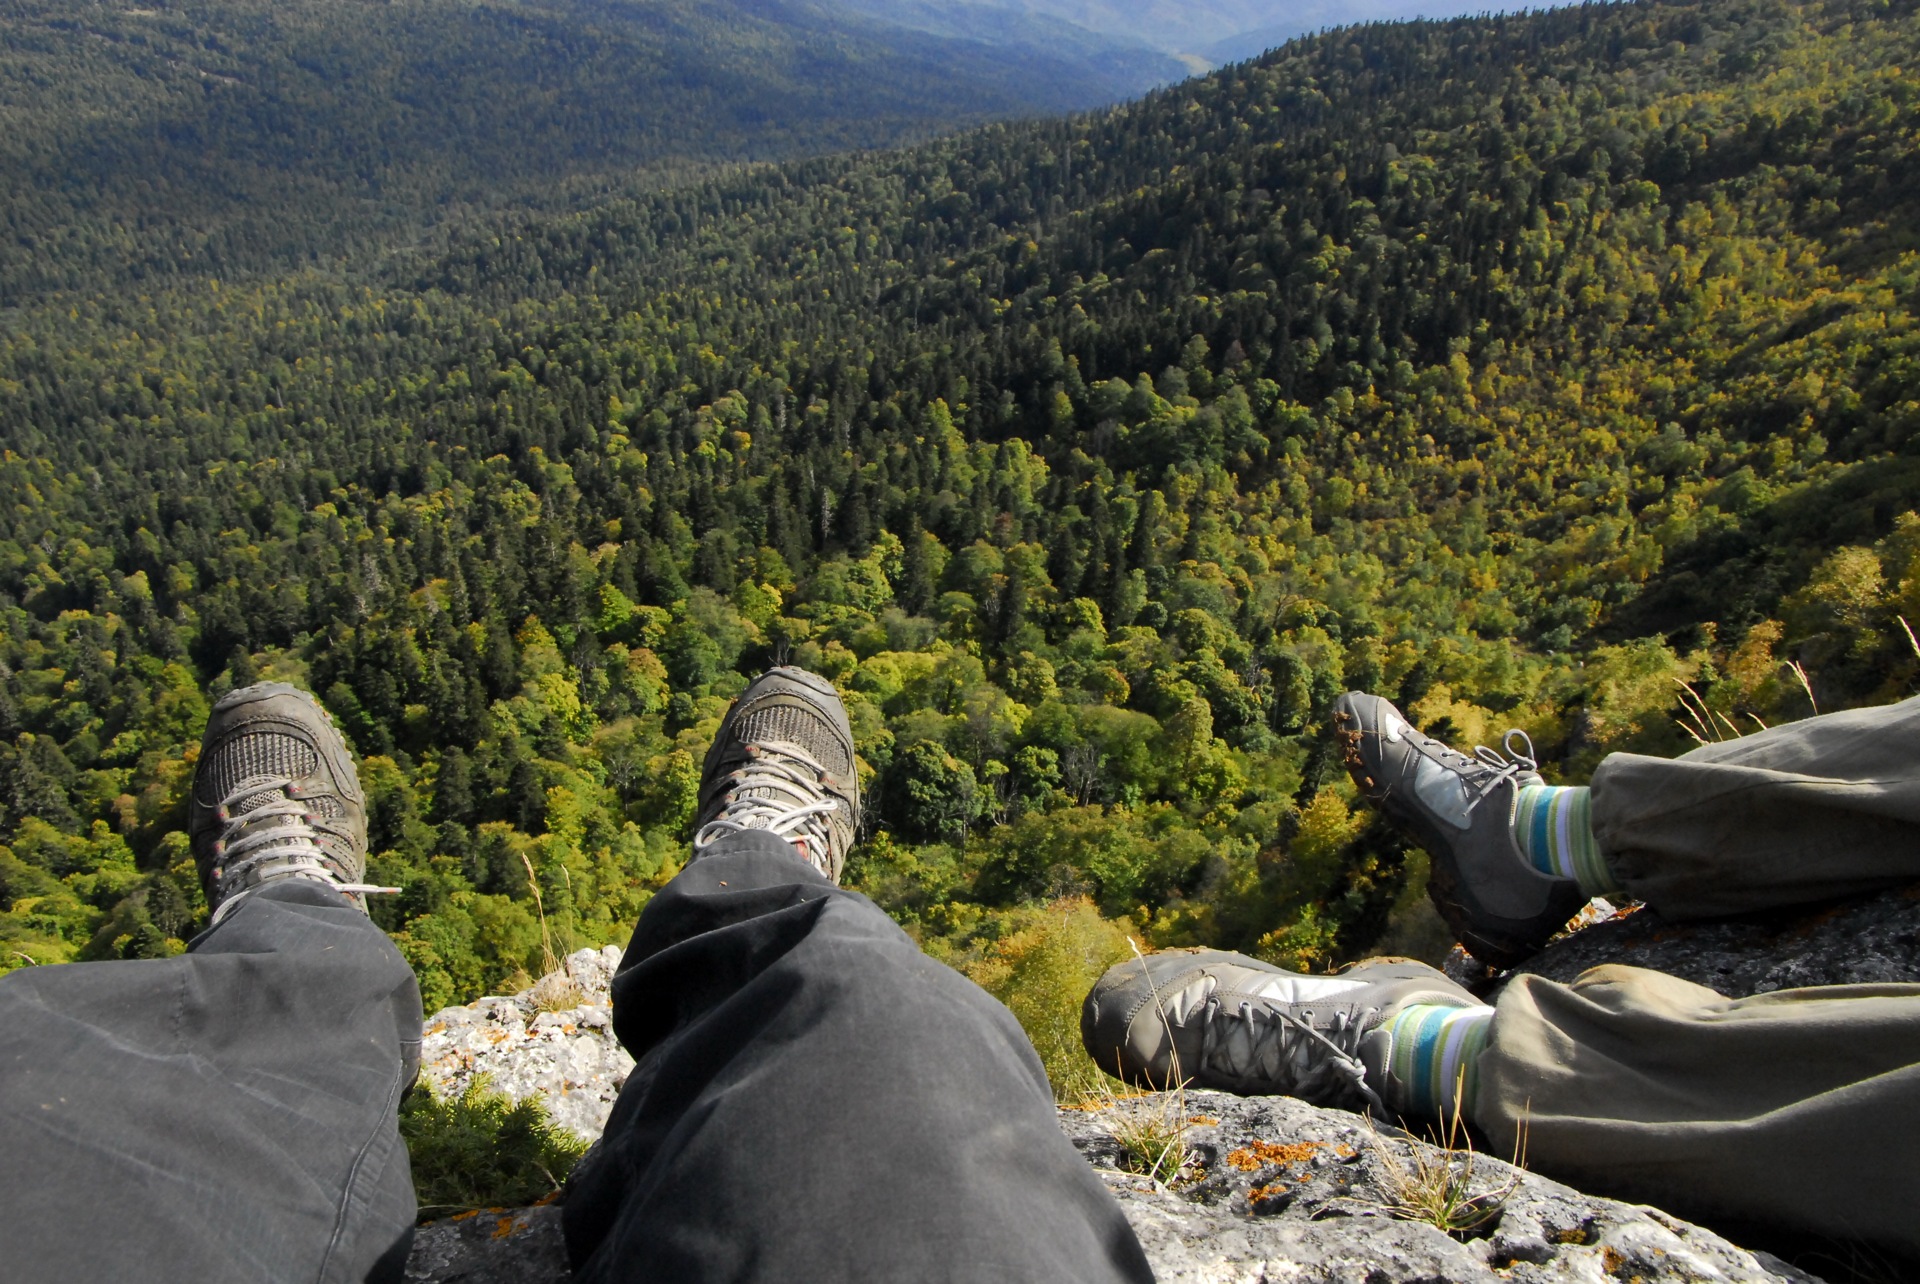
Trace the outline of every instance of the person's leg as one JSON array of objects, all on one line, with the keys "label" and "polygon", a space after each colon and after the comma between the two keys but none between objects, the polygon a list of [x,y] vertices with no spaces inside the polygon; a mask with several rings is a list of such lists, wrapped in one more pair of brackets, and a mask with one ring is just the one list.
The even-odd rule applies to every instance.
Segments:
[{"label": "person's leg", "polygon": [[1709,989],[1641,968],[1607,966],[1588,971],[1570,987],[1531,976],[1517,977],[1498,999],[1469,1114],[1503,1152],[1523,1144],[1528,1166],[1606,1194],[1645,1200],[1683,1215],[1770,1224],[1785,1230],[1881,1242],[1909,1252],[1920,1251],[1920,1221],[1913,1215],[1920,1170],[1920,985],[1821,987],[1729,1000]]},{"label": "person's leg", "polygon": [[1774,1226],[1782,1231],[1876,1241],[1907,1251],[1920,1250],[1920,1226],[1911,1213],[1920,1167],[1920,984],[1819,988],[1730,1001],[1710,990],[1651,971],[1613,966],[1591,970],[1570,986],[1522,975],[1489,1007],[1423,964],[1378,959],[1332,976],[1301,976],[1238,954],[1175,950],[1114,966],[1089,994],[1082,1033],[1089,1051],[1109,1072],[1149,1086],[1167,1083],[1172,1067],[1197,1086],[1252,1094],[1283,1093],[1323,1106],[1365,1107],[1418,1125],[1446,1121],[1457,1108],[1489,1135],[1498,1155],[1522,1154],[1528,1167],[1601,1194],[1652,1202],[1683,1215]]},{"label": "person's leg", "polygon": [[1595,772],[1591,789],[1592,831],[1609,868],[1626,892],[1674,919],[1733,914],[1821,900],[1920,879],[1920,698],[1898,704],[1825,715],[1701,747],[1673,760],[1625,754],[1610,755]]},{"label": "person's leg", "polygon": [[0,1208],[0,1258],[8,1281],[140,1280],[168,1284],[256,1284],[263,1280],[342,1281],[400,1277],[415,1211],[406,1153],[397,1133],[395,1105],[417,1066],[421,1016],[418,990],[410,969],[384,934],[341,894],[312,880],[290,879],[259,888],[179,958],[25,968],[0,977]]},{"label": "person's leg", "polygon": [[751,685],[723,722],[704,774],[694,861],[646,907],[613,986],[615,1032],[637,1060],[600,1142],[571,1179],[564,1221],[580,1284],[649,1280],[1149,1281],[1146,1258],[1115,1201],[1063,1136],[1042,1064],[1008,1010],[954,970],[930,959],[870,900],[834,886],[858,820],[852,736],[834,689],[815,675],[777,668]]},{"label": "person's leg", "polygon": [[1524,735],[1510,731],[1506,755],[1482,747],[1467,755],[1419,733],[1387,700],[1350,692],[1336,704],[1336,729],[1352,776],[1366,798],[1404,828],[1434,857],[1430,892],[1439,911],[1469,950],[1486,963],[1509,967],[1535,952],[1590,896],[1632,896],[1673,919],[1718,916],[1809,903],[1920,879],[1920,701],[1822,716],[1698,748],[1674,760],[1615,753],[1601,763],[1590,787],[1548,787],[1538,775]]},{"label": "person's leg", "polygon": [[564,1215],[580,1284],[635,1280],[865,1280],[1094,1281],[1151,1279],[1144,1255],[1111,1195],[1063,1137],[1039,1059],[1007,1010],[955,971],[930,959],[865,897],[833,887],[773,835],[758,830],[731,837],[690,865],[646,909],[614,985],[615,1030],[637,1061],[595,1155],[570,1187]]},{"label": "person's leg", "polygon": [[0,1154],[0,1205],[8,1211],[0,1249],[8,1280],[132,1279],[200,1284],[212,1281],[399,1279],[416,1206],[395,1107],[418,1067],[422,1015],[417,982],[396,948],[364,912],[365,884],[365,802],[347,746],[310,694],[272,682],[227,693],[212,708],[188,804],[188,834],[214,923],[180,958],[27,968],[0,978]]}]

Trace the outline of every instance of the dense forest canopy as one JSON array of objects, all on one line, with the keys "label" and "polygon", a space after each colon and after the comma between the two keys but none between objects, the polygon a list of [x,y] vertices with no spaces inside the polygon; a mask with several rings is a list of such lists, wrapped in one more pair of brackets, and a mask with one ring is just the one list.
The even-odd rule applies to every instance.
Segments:
[{"label": "dense forest canopy", "polygon": [[187,273],[228,277],[310,261],[338,270],[349,251],[369,252],[492,209],[567,208],[606,188],[666,183],[712,165],[886,145],[997,117],[1062,111],[1108,103],[1158,81],[1120,59],[1110,67],[1078,50],[1001,49],[879,25],[846,10],[772,0],[0,0],[0,307],[47,289]]},{"label": "dense forest canopy", "polygon": [[1050,1058],[1073,1041],[1055,1002],[1126,944],[1214,943],[1313,968],[1377,948],[1433,949],[1423,862],[1357,807],[1325,734],[1328,704],[1345,687],[1378,689],[1465,745],[1526,726],[1552,779],[1579,781],[1607,750],[1669,751],[1783,718],[1908,695],[1920,670],[1920,468],[1914,461],[1920,24],[1911,3],[1700,0],[1337,30],[1094,117],[992,127],[907,151],[765,166],[564,216],[527,216],[437,252],[387,256],[356,280],[312,270],[239,284],[189,277],[23,305],[0,337],[0,807],[0,934],[10,964],[174,952],[203,919],[179,823],[208,696],[263,675],[310,683],[349,731],[373,799],[373,876],[406,889],[375,908],[421,974],[430,1004],[494,989],[556,947],[623,940],[637,908],[682,859],[700,754],[743,675],[783,658],[829,673],[848,695],[870,796],[868,835],[849,873],[928,946],[1009,996]]}]

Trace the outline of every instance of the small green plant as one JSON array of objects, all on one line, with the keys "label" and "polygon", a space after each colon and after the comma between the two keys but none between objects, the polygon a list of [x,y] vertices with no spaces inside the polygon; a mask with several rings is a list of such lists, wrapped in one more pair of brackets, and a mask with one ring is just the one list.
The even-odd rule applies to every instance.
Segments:
[{"label": "small green plant", "polygon": [[1476,1192],[1476,1166],[1477,1154],[1462,1122],[1464,1075],[1456,1080],[1453,1107],[1443,1131],[1432,1136],[1428,1146],[1409,1144],[1404,1160],[1395,1146],[1377,1133],[1369,1116],[1367,1126],[1378,1162],[1375,1175],[1383,1196],[1380,1200],[1360,1201],[1401,1220],[1423,1222],[1462,1240],[1488,1232],[1520,1184],[1525,1142],[1524,1125],[1516,1142],[1512,1173],[1502,1182]]},{"label": "small green plant", "polygon": [[421,1220],[482,1208],[528,1206],[554,1194],[588,1146],[586,1142],[553,1122],[537,1098],[515,1102],[492,1090],[486,1076],[477,1077],[460,1096],[442,1098],[426,1090],[415,1093],[400,1110],[400,1131],[409,1148]]},{"label": "small green plant", "polygon": [[1111,1097],[1106,1108],[1111,1112],[1111,1132],[1125,1154],[1133,1171],[1159,1182],[1170,1183],[1177,1179],[1191,1156],[1187,1141],[1190,1124],[1183,1085],[1167,1093],[1131,1098]]}]

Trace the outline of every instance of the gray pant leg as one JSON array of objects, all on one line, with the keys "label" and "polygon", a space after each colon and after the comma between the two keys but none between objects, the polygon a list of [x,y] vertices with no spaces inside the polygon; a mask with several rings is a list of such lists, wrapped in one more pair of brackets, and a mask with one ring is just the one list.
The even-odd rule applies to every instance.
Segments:
[{"label": "gray pant leg", "polygon": [[1603,762],[1592,780],[1594,832],[1611,870],[1627,891],[1672,919],[1718,916],[1804,903],[1920,879],[1920,698],[1895,705],[1824,715],[1726,742],[1704,745],[1675,760],[1616,753]]},{"label": "gray pant leg", "polygon": [[1709,989],[1650,970],[1613,965],[1588,970],[1570,987],[1530,975],[1515,978],[1498,1000],[1471,1114],[1503,1155],[1522,1142],[1530,1167],[1603,1194],[1655,1203],[1685,1217],[1726,1218],[1802,1233],[1875,1241],[1920,1253],[1920,1222],[1914,1202],[1920,1183],[1920,984],[1820,987],[1730,1000]]},{"label": "gray pant leg", "polygon": [[596,1154],[571,1180],[564,1218],[580,1284],[914,1281],[919,1284],[1119,1284],[1152,1280],[1151,1269],[1119,1206],[1061,1132],[1045,1071],[1010,1012],[953,969],[930,959],[867,898],[832,886],[778,837],[752,829],[724,840],[688,867],[647,905],[613,986],[615,1031],[636,1060]]},{"label": "gray pant leg", "polygon": [[400,954],[377,927],[330,889],[301,880],[259,891],[179,958],[24,968],[0,978],[0,1209],[0,1274],[18,1284],[121,1280],[201,1284],[398,1279],[410,1240],[415,1207],[406,1152],[397,1133],[396,1105],[418,1059],[421,1017],[418,986]]}]

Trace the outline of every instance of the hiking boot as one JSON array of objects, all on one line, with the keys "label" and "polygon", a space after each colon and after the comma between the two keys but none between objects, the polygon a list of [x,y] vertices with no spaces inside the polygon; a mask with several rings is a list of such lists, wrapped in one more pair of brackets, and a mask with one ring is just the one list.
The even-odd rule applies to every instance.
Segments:
[{"label": "hiking boot", "polygon": [[771,669],[752,682],[728,710],[705,761],[693,847],[695,858],[721,839],[747,829],[764,829],[786,840],[831,882],[838,883],[859,822],[859,794],[853,738],[844,705],[830,682],[801,668],[783,666]]},{"label": "hiking boot", "polygon": [[189,802],[188,827],[190,844],[215,924],[226,917],[246,895],[282,878],[300,878],[324,883],[343,893],[364,912],[366,892],[397,891],[363,884],[367,844],[365,801],[349,751],[327,713],[310,694],[283,683],[263,683],[231,691],[215,704],[206,727]]},{"label": "hiking boot", "polygon": [[1346,766],[1365,797],[1412,836],[1432,857],[1429,895],[1441,915],[1471,954],[1489,965],[1507,968],[1533,954],[1589,900],[1576,882],[1538,871],[1519,847],[1513,823],[1520,787],[1542,784],[1529,738],[1517,729],[1505,734],[1504,753],[1481,746],[1467,756],[1415,730],[1392,704],[1380,697],[1354,692],[1338,698],[1333,719]]},{"label": "hiking boot", "polygon": [[1332,977],[1300,975],[1240,954],[1204,949],[1165,951],[1114,965],[1095,985],[1082,1006],[1082,1041],[1099,1068],[1123,1080],[1160,1090],[1182,1085],[1253,1095],[1289,1095],[1315,1105],[1380,1110],[1392,1043],[1382,1026],[1395,1010],[1409,1003],[1478,1007],[1479,1001],[1427,964],[1397,959],[1370,960]]}]

